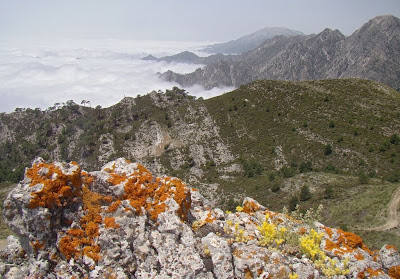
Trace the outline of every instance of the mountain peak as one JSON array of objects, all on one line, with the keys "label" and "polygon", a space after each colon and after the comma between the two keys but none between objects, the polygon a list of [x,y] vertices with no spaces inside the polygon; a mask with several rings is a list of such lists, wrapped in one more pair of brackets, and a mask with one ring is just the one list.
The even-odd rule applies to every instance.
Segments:
[{"label": "mountain peak", "polygon": [[380,23],[393,22],[391,23],[395,22],[399,23],[400,21],[400,19],[392,15],[380,15],[382,16],[378,16],[371,19],[370,21],[376,23]]},{"label": "mountain peak", "polygon": [[316,35],[318,36],[315,37],[320,37],[325,39],[332,38],[344,39],[345,37],[339,30],[335,29],[333,30],[329,28],[325,28],[323,31]]},{"label": "mountain peak", "polygon": [[361,27],[361,28],[354,32],[354,34],[375,33],[385,34],[389,35],[394,33],[392,32],[399,32],[400,30],[400,19],[392,15],[382,15],[371,19]]}]

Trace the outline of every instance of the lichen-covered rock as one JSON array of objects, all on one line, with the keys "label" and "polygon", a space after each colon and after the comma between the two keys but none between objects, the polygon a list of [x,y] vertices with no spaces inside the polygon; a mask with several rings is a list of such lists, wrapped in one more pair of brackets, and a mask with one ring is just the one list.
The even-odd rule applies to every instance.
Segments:
[{"label": "lichen-covered rock", "polygon": [[4,204],[4,214],[7,223],[19,237],[8,237],[8,247],[0,256],[0,277],[5,278],[215,278],[396,278],[400,273],[400,255],[393,246],[385,246],[379,251],[370,251],[357,235],[303,220],[296,220],[287,215],[270,211],[251,198],[246,198],[234,213],[215,208],[194,189],[190,188],[181,180],[169,176],[155,177],[144,167],[121,158],[107,164],[99,171],[89,173],[84,171],[74,162],[47,164],[39,157],[26,172],[25,177],[9,195]]}]

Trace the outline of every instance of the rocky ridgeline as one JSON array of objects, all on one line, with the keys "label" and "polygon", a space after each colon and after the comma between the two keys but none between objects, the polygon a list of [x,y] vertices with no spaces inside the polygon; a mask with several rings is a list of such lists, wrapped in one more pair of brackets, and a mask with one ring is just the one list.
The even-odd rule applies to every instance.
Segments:
[{"label": "rocky ridgeline", "polygon": [[337,229],[326,227],[308,217],[298,221],[287,215],[270,211],[252,199],[246,198],[234,213],[211,208],[209,202],[179,179],[166,176],[154,177],[144,166],[121,159],[106,164],[100,171],[86,173],[75,162],[46,164],[40,157],[34,161],[32,167],[26,170],[25,177],[9,195],[4,204],[4,212],[7,223],[19,237],[9,236],[7,250],[1,254],[0,275],[5,278],[229,278],[400,278],[400,256],[394,247],[385,246],[379,251],[370,251],[357,235]]}]

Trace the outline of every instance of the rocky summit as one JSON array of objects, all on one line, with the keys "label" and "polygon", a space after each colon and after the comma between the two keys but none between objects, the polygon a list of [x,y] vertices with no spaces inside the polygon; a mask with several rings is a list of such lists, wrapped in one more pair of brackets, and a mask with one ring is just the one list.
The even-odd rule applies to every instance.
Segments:
[{"label": "rocky summit", "polygon": [[143,166],[121,158],[104,165],[100,171],[84,172],[76,162],[66,163],[57,162],[49,164],[39,158],[34,160],[32,167],[26,169],[24,178],[10,193],[4,203],[4,214],[7,223],[18,237],[9,236],[7,249],[0,255],[0,275],[4,278],[367,278],[400,278],[400,256],[394,247],[386,245],[379,250],[371,251],[358,235],[338,229],[326,227],[313,218],[314,212],[310,211],[299,219],[269,210],[251,198],[245,198],[242,206],[238,206],[235,212],[225,212],[212,206],[196,189],[188,187],[181,179],[167,176],[155,177]]}]

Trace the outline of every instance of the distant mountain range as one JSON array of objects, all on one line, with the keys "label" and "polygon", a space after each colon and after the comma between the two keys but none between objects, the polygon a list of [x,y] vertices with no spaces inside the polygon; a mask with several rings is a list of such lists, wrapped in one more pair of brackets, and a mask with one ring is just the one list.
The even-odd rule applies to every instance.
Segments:
[{"label": "distant mountain range", "polygon": [[400,20],[392,15],[374,17],[349,37],[344,36],[340,31],[327,29],[316,35],[276,36],[266,41],[253,50],[236,56],[218,57],[217,61],[210,63],[202,63],[208,65],[192,73],[186,74],[179,74],[169,71],[161,75],[165,80],[178,83],[183,86],[201,85],[207,89],[215,87],[230,86],[237,87],[258,79],[287,80],[307,80],[331,78],[345,78],[352,77],[368,79],[387,84],[396,89],[400,89]]},{"label": "distant mountain range", "polygon": [[251,34],[243,36],[241,38],[224,43],[214,44],[207,47],[202,50],[211,53],[236,54],[240,54],[247,51],[251,50],[257,47],[262,43],[268,39],[272,38],[279,35],[288,36],[304,35],[302,32],[281,27],[266,27]]},{"label": "distant mountain range", "polygon": [[158,58],[150,54],[142,59],[144,60],[155,61],[161,61],[183,63],[188,63],[208,65],[224,59],[228,59],[232,57],[255,48],[267,40],[275,36],[288,36],[303,35],[302,32],[279,27],[267,27],[250,34],[242,37],[238,39],[229,41],[229,42],[210,45],[202,50],[209,53],[216,53],[206,57],[201,57],[189,51],[185,51],[174,55]]},{"label": "distant mountain range", "polygon": [[144,59],[142,60],[155,61],[162,61],[171,62],[184,63],[201,64],[206,65],[214,63],[218,61],[232,57],[232,55],[216,54],[205,57],[201,57],[193,53],[188,51],[184,51],[175,55],[162,57],[160,58],[154,57],[153,55],[149,55],[141,59]]}]

